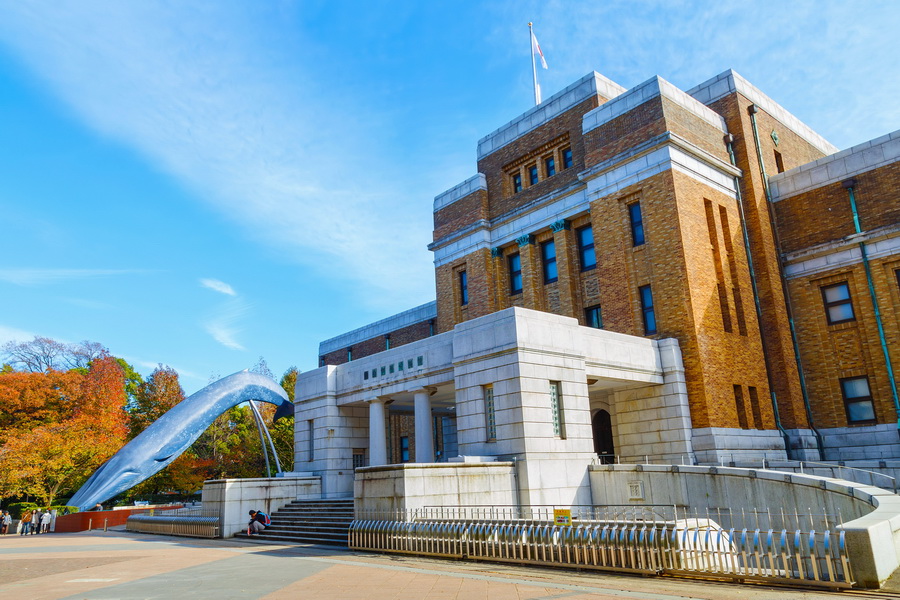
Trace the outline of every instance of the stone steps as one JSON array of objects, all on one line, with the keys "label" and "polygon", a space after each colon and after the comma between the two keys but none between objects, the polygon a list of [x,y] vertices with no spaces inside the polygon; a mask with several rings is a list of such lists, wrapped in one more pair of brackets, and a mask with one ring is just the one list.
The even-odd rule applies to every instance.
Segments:
[{"label": "stone steps", "polygon": [[246,532],[237,533],[235,537],[243,539],[251,539],[263,542],[337,545],[347,546],[349,526],[353,520],[353,500],[306,500],[292,502],[271,515],[272,525],[260,534],[249,537]]}]

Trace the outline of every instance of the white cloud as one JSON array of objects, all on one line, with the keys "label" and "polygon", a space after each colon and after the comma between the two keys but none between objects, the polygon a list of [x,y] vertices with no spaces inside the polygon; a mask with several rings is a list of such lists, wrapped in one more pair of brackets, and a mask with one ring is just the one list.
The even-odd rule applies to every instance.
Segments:
[{"label": "white cloud", "polygon": [[36,335],[34,333],[11,327],[0,324],[0,346],[8,342],[23,342],[32,340]]},{"label": "white cloud", "polygon": [[280,31],[279,9],[229,3],[191,4],[160,2],[98,2],[74,1],[7,3],[0,25],[0,37],[83,121],[102,134],[134,148],[159,167],[180,179],[253,237],[280,250],[283,255],[316,268],[323,276],[345,279],[380,291],[360,296],[383,305],[423,298],[433,293],[431,257],[425,249],[430,231],[430,210],[408,211],[422,199],[405,196],[392,176],[399,172],[377,147],[379,139],[390,137],[394,125],[382,116],[366,115],[365,95],[345,80],[321,81],[295,63],[297,47],[309,43],[301,30]]},{"label": "white cloud", "polygon": [[29,286],[53,284],[68,281],[83,279],[141,273],[146,271],[138,270],[106,269],[0,269],[0,281],[22,286]]},{"label": "white cloud", "polygon": [[232,286],[219,280],[203,278],[199,280],[202,286],[223,294],[231,296],[236,296],[237,294]]},{"label": "white cloud", "polygon": [[215,311],[203,324],[204,329],[212,336],[214,340],[226,347],[237,350],[246,350],[237,338],[242,329],[237,326],[250,309],[249,304],[238,298],[226,302],[219,307]]}]

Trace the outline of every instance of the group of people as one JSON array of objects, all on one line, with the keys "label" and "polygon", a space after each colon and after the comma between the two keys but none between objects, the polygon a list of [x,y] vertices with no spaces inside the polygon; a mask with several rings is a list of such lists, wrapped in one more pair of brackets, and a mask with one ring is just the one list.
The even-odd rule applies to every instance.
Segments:
[{"label": "group of people", "polygon": [[[19,535],[49,533],[52,519],[52,515],[49,509],[42,512],[40,508],[33,510],[25,510],[22,514],[19,526]],[[6,534],[12,521],[8,511],[4,511],[2,518],[2,534]]]}]

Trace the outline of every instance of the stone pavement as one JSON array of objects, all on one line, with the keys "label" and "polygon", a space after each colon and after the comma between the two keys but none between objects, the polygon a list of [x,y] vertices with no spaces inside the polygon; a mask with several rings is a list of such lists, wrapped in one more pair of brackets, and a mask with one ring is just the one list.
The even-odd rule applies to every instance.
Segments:
[{"label": "stone pavement", "polygon": [[209,540],[138,534],[112,530],[22,537],[15,535],[0,537],[0,598],[7,600],[127,600],[205,598],[220,600],[332,599],[525,600],[567,599],[656,600],[777,600],[847,598],[850,594],[668,578],[645,578],[621,575],[354,552],[339,548],[263,544],[253,541]]}]

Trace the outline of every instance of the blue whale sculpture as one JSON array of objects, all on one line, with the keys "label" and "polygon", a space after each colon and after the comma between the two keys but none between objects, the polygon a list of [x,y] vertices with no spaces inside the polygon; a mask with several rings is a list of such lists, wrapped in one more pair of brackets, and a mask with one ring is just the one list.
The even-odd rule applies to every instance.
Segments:
[{"label": "blue whale sculpture", "polygon": [[144,481],[164,468],[191,446],[216,418],[230,408],[251,399],[278,405],[274,419],[293,414],[293,405],[284,390],[270,378],[248,371],[242,371],[218,380],[190,396],[169,410],[103,464],[87,481],[69,501],[69,505],[84,509],[91,508]]}]

